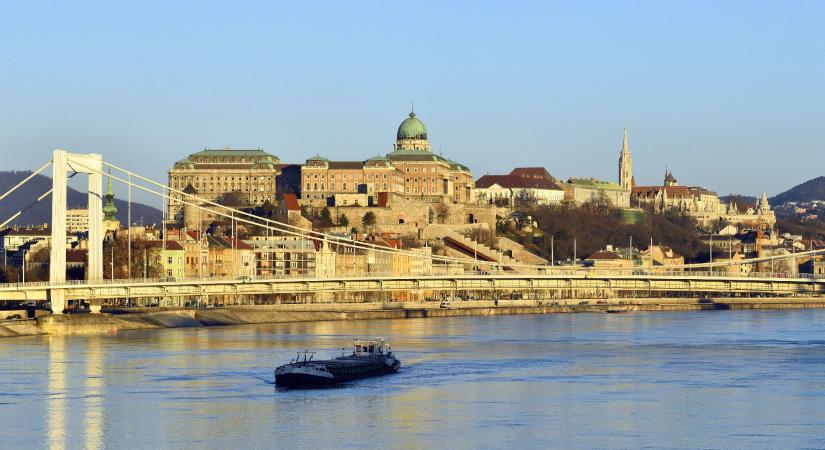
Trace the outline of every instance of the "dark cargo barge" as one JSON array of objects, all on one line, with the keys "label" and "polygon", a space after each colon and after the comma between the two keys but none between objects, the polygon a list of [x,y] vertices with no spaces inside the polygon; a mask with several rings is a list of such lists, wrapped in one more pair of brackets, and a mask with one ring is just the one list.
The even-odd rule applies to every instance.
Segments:
[{"label": "dark cargo barge", "polygon": [[277,386],[306,387],[330,385],[352,380],[393,373],[397,372],[401,364],[390,349],[389,345],[382,340],[356,341],[351,355],[343,356],[329,360],[313,360],[314,352],[301,352],[296,359],[289,363],[275,369],[275,381]]}]

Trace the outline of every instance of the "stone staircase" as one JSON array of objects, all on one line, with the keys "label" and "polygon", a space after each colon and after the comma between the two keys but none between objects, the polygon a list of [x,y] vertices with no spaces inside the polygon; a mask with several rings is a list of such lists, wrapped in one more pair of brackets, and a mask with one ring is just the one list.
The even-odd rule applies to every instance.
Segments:
[{"label": "stone staircase", "polygon": [[498,237],[498,246],[501,251],[511,252],[513,258],[523,264],[540,265],[547,265],[549,261],[528,251],[524,246],[506,237]]},{"label": "stone staircase", "polygon": [[500,262],[502,267],[510,270],[519,271],[519,261],[503,254],[498,250],[489,247],[455,232],[451,232],[443,237],[444,242],[447,247],[459,253],[463,256],[469,259],[476,257],[480,260],[487,261]]}]

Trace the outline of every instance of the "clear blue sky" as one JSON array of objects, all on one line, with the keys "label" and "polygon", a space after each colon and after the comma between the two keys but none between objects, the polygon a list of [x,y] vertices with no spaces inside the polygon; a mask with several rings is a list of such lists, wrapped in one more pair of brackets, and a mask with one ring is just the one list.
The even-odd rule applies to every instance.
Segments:
[{"label": "clear blue sky", "polygon": [[363,159],[390,151],[396,128],[413,102],[435,149],[470,166],[476,175],[507,172],[514,166],[545,166],[555,177],[594,176],[615,181],[622,129],[627,125],[638,184],[660,183],[666,164],[683,184],[704,185],[721,193],[775,194],[825,171],[825,2],[535,2],[315,2],[196,2],[5,2],[0,7],[0,168],[31,169],[48,159],[51,148],[103,153],[106,159],[162,181],[172,162],[206,146],[262,147],[287,162],[300,162],[317,153],[336,159]]}]

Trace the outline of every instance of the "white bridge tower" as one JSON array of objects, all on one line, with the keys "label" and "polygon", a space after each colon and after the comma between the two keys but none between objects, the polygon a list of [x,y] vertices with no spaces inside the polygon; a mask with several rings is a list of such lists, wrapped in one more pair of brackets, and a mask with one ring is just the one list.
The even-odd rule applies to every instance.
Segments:
[{"label": "white bridge tower", "polygon": [[[92,282],[103,280],[103,245],[102,157],[98,154],[76,154],[57,149],[53,151],[52,166],[53,171],[51,248],[50,263],[50,283],[66,282],[66,224],[68,172],[88,174],[88,257],[86,271],[87,281]],[[52,313],[62,314],[67,305],[64,290],[49,290]],[[100,302],[91,305],[91,310],[96,313],[100,311]]]}]

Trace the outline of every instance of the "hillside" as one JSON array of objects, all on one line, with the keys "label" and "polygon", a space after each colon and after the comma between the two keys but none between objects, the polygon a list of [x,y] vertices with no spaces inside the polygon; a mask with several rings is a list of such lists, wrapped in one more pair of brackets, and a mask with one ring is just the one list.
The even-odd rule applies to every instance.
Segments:
[{"label": "hillside", "polygon": [[[6,220],[18,211],[26,207],[35,199],[51,188],[52,182],[51,178],[42,175],[38,175],[8,197],[0,201],[0,224]],[[49,195],[12,222],[12,225],[24,225],[50,223],[51,217],[51,198]],[[161,211],[149,206],[132,202],[132,216],[133,222],[139,223],[142,219],[144,224],[161,223]],[[32,171],[0,171],[0,195],[29,175]],[[85,207],[87,200],[87,195],[69,187],[67,194],[67,204],[71,207]],[[127,202],[116,197],[115,202],[118,212],[117,217],[123,223],[127,223]]]},{"label": "hillside", "polygon": [[770,205],[779,205],[788,202],[809,202],[815,200],[825,200],[825,176],[821,176],[805,182],[790,189],[769,199]]},{"label": "hillside", "polygon": [[755,206],[758,200],[756,197],[734,194],[730,194],[720,198],[721,202],[726,205],[733,201],[737,205],[738,209],[744,211],[751,206]]}]

